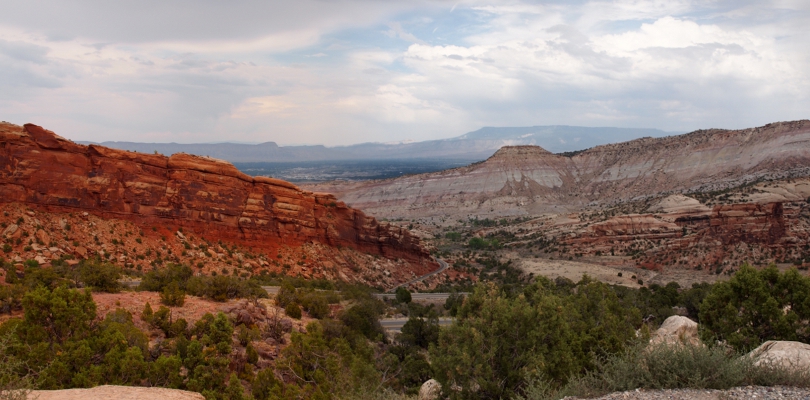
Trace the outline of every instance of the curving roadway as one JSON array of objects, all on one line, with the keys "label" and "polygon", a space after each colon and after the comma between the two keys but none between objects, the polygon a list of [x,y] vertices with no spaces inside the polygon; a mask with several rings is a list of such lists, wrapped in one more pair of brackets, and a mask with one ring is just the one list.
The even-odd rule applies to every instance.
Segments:
[{"label": "curving roadway", "polygon": [[439,273],[445,270],[449,267],[449,264],[442,260],[435,257],[431,257],[440,264],[440,268],[434,271],[424,275],[418,277],[404,283],[398,285],[389,290],[390,292],[394,292],[397,288],[421,281],[429,277]]}]

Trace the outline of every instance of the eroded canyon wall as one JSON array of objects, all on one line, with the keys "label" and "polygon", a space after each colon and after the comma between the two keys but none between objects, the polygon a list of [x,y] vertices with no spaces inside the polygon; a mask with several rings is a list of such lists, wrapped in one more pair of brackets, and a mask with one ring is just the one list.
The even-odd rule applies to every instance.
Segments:
[{"label": "eroded canyon wall", "polygon": [[170,157],[117,150],[93,145],[78,145],[36,125],[18,126],[3,122],[0,126],[0,202],[25,204],[56,212],[86,211],[97,215],[129,220],[145,225],[182,227],[195,231],[211,240],[231,241],[267,249],[285,246],[298,246],[309,242],[337,246],[347,246],[357,250],[390,258],[400,258],[422,264],[433,263],[419,239],[403,229],[379,222],[360,211],[349,207],[329,194],[304,191],[289,183],[271,178],[251,177],[240,172],[232,165],[221,160],[178,153]]},{"label": "eroded canyon wall", "polygon": [[659,138],[644,138],[622,143],[599,146],[571,155],[556,155],[535,146],[504,147],[486,161],[462,168],[379,181],[351,183],[327,183],[308,187],[334,193],[341,199],[374,215],[387,217],[458,216],[502,216],[557,212],[577,211],[589,206],[602,206],[624,201],[665,194],[724,189],[756,180],[810,175],[810,120],[768,124],[762,127],[740,130],[700,130],[688,134]]}]

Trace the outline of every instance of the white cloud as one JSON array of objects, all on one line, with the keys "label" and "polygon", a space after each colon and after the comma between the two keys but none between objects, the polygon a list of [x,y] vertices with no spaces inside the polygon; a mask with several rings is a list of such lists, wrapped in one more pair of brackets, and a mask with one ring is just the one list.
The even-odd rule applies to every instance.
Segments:
[{"label": "white cloud", "polygon": [[251,7],[242,2],[232,8],[207,3],[173,20],[158,12],[176,13],[183,7],[155,3],[148,13],[130,2],[119,8],[107,4],[94,11],[93,25],[85,13],[94,6],[80,2],[69,11],[57,3],[33,21],[24,5],[8,3],[0,20],[0,106],[5,120],[40,123],[72,138],[102,140],[216,141],[227,140],[339,144],[455,136],[482,126],[511,126],[549,124],[638,126],[678,129],[751,126],[778,120],[806,118],[810,103],[810,12],[806,2],[654,1],[591,1],[576,5],[565,2],[501,2],[493,4],[354,1],[322,2],[304,0],[288,7],[286,1]]}]

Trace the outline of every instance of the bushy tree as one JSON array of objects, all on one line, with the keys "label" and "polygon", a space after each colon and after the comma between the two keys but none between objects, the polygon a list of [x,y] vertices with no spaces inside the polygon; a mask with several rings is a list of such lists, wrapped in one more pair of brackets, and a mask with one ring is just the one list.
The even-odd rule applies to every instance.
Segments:
[{"label": "bushy tree", "polygon": [[283,350],[283,357],[277,361],[278,368],[301,392],[295,397],[314,399],[331,399],[337,395],[358,392],[378,387],[380,382],[379,372],[375,369],[374,352],[364,339],[350,342],[343,338],[330,338],[325,335],[321,323],[314,322],[307,325],[307,334],[301,334],[293,331],[290,345]]},{"label": "bushy tree", "polygon": [[453,292],[447,298],[444,305],[444,309],[447,310],[451,317],[455,317],[457,314],[464,301],[464,295],[459,293]]},{"label": "bushy tree", "polygon": [[290,283],[285,281],[282,284],[278,292],[275,297],[276,304],[283,308],[287,306],[290,303],[298,301],[296,292],[296,288]]},{"label": "bushy tree", "polygon": [[16,336],[11,332],[6,332],[0,335],[0,399],[9,400],[23,400],[27,399],[32,389],[36,388],[35,374],[30,373],[20,376],[19,371],[27,369],[24,361],[15,355],[12,350],[14,346],[18,345]]},{"label": "bushy tree", "polygon": [[700,308],[700,319],[703,330],[702,334],[705,340],[717,339],[724,340],[736,349],[742,351],[749,350],[768,340],[788,340],[810,342],[810,278],[801,276],[795,268],[781,274],[774,265],[759,271],[746,264],[729,281],[716,284],[706,297]]},{"label": "bushy tree", "polygon": [[19,328],[20,335],[30,343],[63,343],[69,339],[81,339],[86,337],[91,333],[96,315],[96,306],[89,291],[83,291],[58,287],[52,291],[41,287],[28,292],[23,299],[24,316]]},{"label": "bushy tree", "polygon": [[142,290],[158,292],[162,292],[170,283],[175,282],[182,290],[186,290],[186,285],[193,276],[193,272],[191,268],[185,265],[169,263],[165,268],[155,268],[145,274],[139,287]]},{"label": "bushy tree", "polygon": [[121,274],[120,269],[113,264],[102,262],[98,259],[86,260],[79,267],[81,281],[88,287],[95,291],[107,292],[112,293],[116,293],[121,290],[121,285],[119,281]]},{"label": "bushy tree", "polygon": [[341,314],[340,319],[349,330],[353,331],[373,340],[383,336],[384,332],[379,320],[382,310],[382,305],[377,301],[369,299],[359,302],[346,310]]},{"label": "bushy tree", "polygon": [[[460,308],[455,322],[448,328],[440,331],[438,343],[429,348],[436,379],[442,384],[444,394],[453,398],[505,398],[520,392],[527,382],[528,377],[539,375],[563,383],[571,376],[590,368],[594,357],[619,352],[635,335],[635,327],[641,323],[638,310],[624,306],[608,286],[586,278],[569,294],[558,295],[556,285],[547,279],[540,278],[522,293],[514,293],[492,284],[478,286]],[[449,390],[455,385],[460,391]]]},{"label": "bushy tree", "polygon": [[428,315],[423,317],[415,315],[411,315],[408,321],[402,326],[401,333],[399,340],[405,344],[419,347],[427,349],[430,344],[437,342],[439,335],[439,330],[438,317],[435,311],[431,310]]},{"label": "bushy tree", "polygon": [[177,282],[172,281],[172,282],[165,286],[160,296],[161,301],[164,305],[181,307],[185,302],[185,292],[182,290]]},{"label": "bushy tree", "polygon": [[313,290],[308,290],[303,293],[299,293],[298,298],[300,299],[301,305],[304,309],[312,318],[321,319],[326,317],[330,314],[329,304],[325,293]]},{"label": "bushy tree", "polygon": [[291,318],[297,319],[301,319],[302,315],[302,312],[300,307],[301,306],[294,302],[290,302],[292,303],[288,303],[285,307],[285,313]]},{"label": "bushy tree", "polygon": [[401,286],[396,289],[395,294],[395,295],[397,302],[402,303],[409,303],[412,301],[412,297],[410,291],[406,288]]}]

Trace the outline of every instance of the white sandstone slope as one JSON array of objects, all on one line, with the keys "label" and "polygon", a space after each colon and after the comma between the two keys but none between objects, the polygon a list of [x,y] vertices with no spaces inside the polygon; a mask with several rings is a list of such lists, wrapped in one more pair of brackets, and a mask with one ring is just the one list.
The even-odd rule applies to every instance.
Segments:
[{"label": "white sandstone slope", "polygon": [[[507,216],[579,210],[589,204],[606,204],[652,196],[729,188],[759,179],[779,178],[810,175],[810,120],[768,124],[762,127],[740,130],[702,130],[683,135],[660,138],[644,138],[627,142],[594,147],[572,156],[556,155],[536,146],[519,146],[503,147],[486,161],[465,167],[386,180],[343,184],[331,183],[308,186],[316,190],[332,192],[347,203],[378,216],[397,217],[456,215]],[[788,190],[789,194],[805,191],[803,187]]]}]

